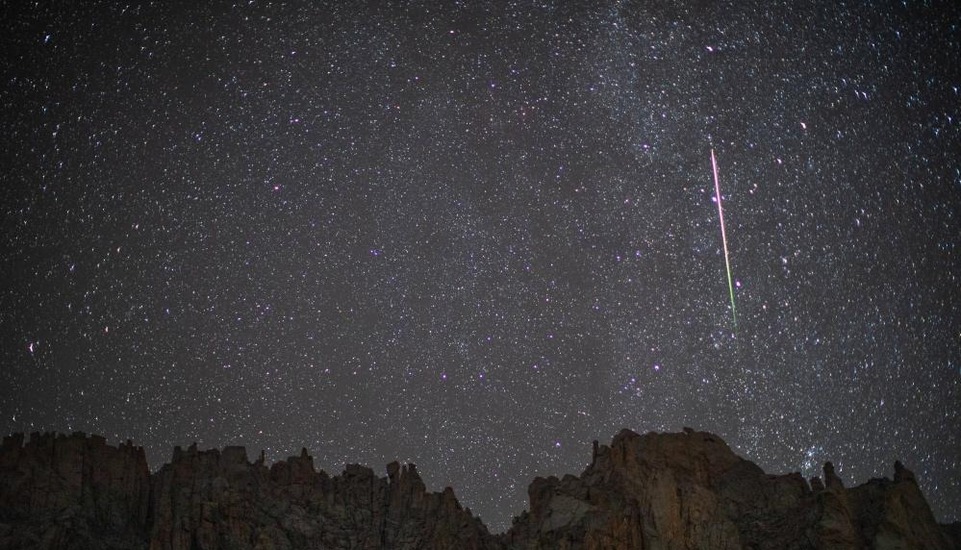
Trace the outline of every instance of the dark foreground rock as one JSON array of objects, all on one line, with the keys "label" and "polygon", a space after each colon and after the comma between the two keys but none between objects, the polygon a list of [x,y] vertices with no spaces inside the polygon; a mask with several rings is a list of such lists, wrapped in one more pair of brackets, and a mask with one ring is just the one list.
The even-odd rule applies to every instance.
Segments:
[{"label": "dark foreground rock", "polygon": [[379,478],[368,468],[350,464],[340,476],[331,477],[322,471],[315,471],[312,459],[304,449],[301,455],[275,464],[268,470],[262,459],[250,465],[243,447],[199,452],[193,446],[186,451],[176,449],[172,461],[153,476],[149,518],[150,549],[281,548],[455,548],[469,550],[496,548],[496,544],[481,522],[460,506],[450,488],[440,493],[428,493],[414,465],[402,466],[395,462],[387,466],[388,478]]},{"label": "dark foreground rock", "polygon": [[129,443],[113,448],[100,436],[33,434],[25,444],[22,434],[5,438],[0,453],[0,548],[59,548],[218,549],[253,548],[410,549],[675,549],[958,548],[959,525],[938,526],[911,472],[896,462],[893,479],[876,479],[848,490],[827,462],[823,477],[806,481],[798,474],[772,476],[735,454],[718,437],[702,432],[639,435],[624,429],[609,446],[595,444],[592,463],[580,476],[536,478],[529,488],[531,509],[517,518],[509,532],[493,537],[482,523],[458,503],[451,489],[429,493],[413,465],[388,464],[386,477],[378,477],[369,468],[351,465],[338,477],[316,470],[307,451],[268,467],[262,458],[250,464],[243,447],[204,451],[175,449],[172,462],[151,475],[142,449]]},{"label": "dark foreground rock", "polygon": [[0,454],[0,548],[61,548],[65,549],[124,548],[138,548],[144,545],[150,484],[149,471],[143,449],[128,442],[118,447],[108,446],[104,438],[77,433],[70,436],[34,433],[25,446],[23,434],[17,434],[4,438]]},{"label": "dark foreground rock", "polygon": [[768,476],[756,465],[735,455],[721,439],[711,434],[689,430],[678,434],[637,434],[626,429],[615,437],[610,447],[595,443],[592,463],[580,477],[536,479],[530,486],[530,512],[524,512],[501,540],[510,548],[537,549],[611,548],[666,549],[863,549],[871,548],[956,549],[950,526],[938,525],[911,472],[896,462],[894,479],[877,479],[847,490],[829,462],[824,465],[824,479],[813,478],[810,485],[798,474]]}]

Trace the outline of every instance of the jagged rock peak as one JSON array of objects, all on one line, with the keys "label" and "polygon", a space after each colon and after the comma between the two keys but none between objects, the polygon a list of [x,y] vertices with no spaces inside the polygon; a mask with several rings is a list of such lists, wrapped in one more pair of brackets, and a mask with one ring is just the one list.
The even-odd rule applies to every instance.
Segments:
[{"label": "jagged rock peak", "polygon": [[590,464],[581,474],[535,478],[529,487],[530,509],[518,516],[509,532],[494,538],[468,508],[462,507],[449,487],[438,493],[428,492],[414,464],[390,463],[383,478],[367,467],[351,464],[335,477],[316,469],[307,449],[267,468],[263,451],[254,463],[248,461],[245,447],[204,450],[175,448],[172,461],[151,476],[142,449],[128,442],[113,448],[100,436],[33,434],[25,444],[22,433],[6,437],[0,447],[0,548],[134,548],[151,550],[245,548],[358,548],[490,550],[572,549],[817,548],[957,548],[961,525],[938,526],[912,473],[896,461],[893,479],[881,478],[847,489],[827,462],[823,480],[814,477],[809,485],[799,474],[767,475],[756,465],[736,455],[717,435],[686,428],[681,433],[643,435],[624,429],[607,446],[593,441]]},{"label": "jagged rock peak", "polygon": [[824,483],[826,488],[830,490],[843,490],[844,486],[842,481],[839,476],[836,475],[834,466],[832,462],[828,461],[823,465]]},{"label": "jagged rock peak", "polygon": [[909,481],[917,483],[915,475],[912,471],[904,467],[902,463],[898,460],[899,461],[895,461],[894,468],[894,482]]},{"label": "jagged rock peak", "polygon": [[160,469],[152,478],[150,548],[172,549],[193,548],[196,540],[205,541],[204,548],[293,547],[346,548],[455,548],[478,549],[496,548],[496,543],[481,522],[460,506],[451,490],[435,493],[428,492],[414,465],[387,465],[387,478],[378,477],[370,468],[350,463],[339,476],[315,470],[313,458],[306,449],[266,468],[261,459],[254,463],[246,463],[246,450],[238,446],[219,453],[215,450],[181,454],[178,459]]},{"label": "jagged rock peak", "polygon": [[149,472],[144,450],[128,441],[117,446],[108,445],[104,437],[77,432],[70,435],[33,432],[25,444],[23,433],[5,437],[0,452],[0,548],[65,548],[104,547],[107,540],[122,547],[132,547],[142,540],[147,523],[149,490]]},{"label": "jagged rock peak", "polygon": [[538,478],[529,486],[530,510],[521,515],[502,539],[509,548],[537,549],[558,548],[844,548],[954,548],[949,527],[942,528],[935,521],[910,472],[897,462],[894,481],[878,480],[847,490],[829,462],[824,465],[824,483],[813,477],[810,487],[800,474],[768,475],[754,464],[739,457],[716,435],[687,428],[678,433],[640,435],[627,429],[616,434],[610,446],[593,443],[591,463],[580,476]]}]

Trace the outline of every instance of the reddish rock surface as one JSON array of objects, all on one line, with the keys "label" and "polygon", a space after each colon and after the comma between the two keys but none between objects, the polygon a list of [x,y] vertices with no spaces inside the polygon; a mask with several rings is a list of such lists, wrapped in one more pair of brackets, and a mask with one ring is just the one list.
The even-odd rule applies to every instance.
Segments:
[{"label": "reddish rock surface", "polygon": [[251,464],[243,447],[204,451],[175,449],[172,461],[150,476],[143,450],[129,443],[113,448],[100,436],[33,434],[25,444],[22,434],[5,438],[0,453],[0,548],[263,549],[269,548],[442,549],[775,549],[959,548],[961,526],[938,526],[911,472],[896,462],[893,479],[879,479],[848,489],[827,462],[822,477],[806,481],[798,474],[773,476],[734,454],[717,435],[689,430],[675,434],[638,434],[624,429],[609,446],[595,444],[592,463],[580,476],[538,478],[529,486],[530,510],[518,517],[507,533],[493,537],[470,511],[461,507],[450,488],[438,493],[428,492],[414,465],[388,464],[386,477],[379,477],[369,468],[351,464],[337,477],[316,470],[307,451],[267,467],[262,457]]},{"label": "reddish rock surface", "polygon": [[387,478],[379,478],[368,468],[350,464],[340,476],[331,477],[322,471],[315,471],[312,459],[304,449],[301,455],[275,464],[268,470],[262,461],[247,463],[245,449],[237,447],[199,452],[193,447],[185,451],[175,450],[173,461],[154,475],[150,511],[150,549],[155,550],[234,548],[455,548],[467,550],[497,548],[496,544],[481,522],[460,506],[450,488],[440,493],[428,493],[414,465],[389,464]]},{"label": "reddish rock surface", "polygon": [[824,481],[816,479],[813,490],[799,474],[769,476],[754,464],[736,456],[720,438],[711,434],[686,429],[684,433],[639,435],[626,429],[615,437],[610,447],[596,444],[592,463],[580,477],[536,479],[530,487],[530,511],[521,515],[502,541],[513,549],[595,549],[606,548],[667,549],[821,549],[911,548],[942,549],[956,548],[948,527],[938,525],[912,474],[896,462],[894,480],[880,479],[846,490],[829,462],[824,466]]}]

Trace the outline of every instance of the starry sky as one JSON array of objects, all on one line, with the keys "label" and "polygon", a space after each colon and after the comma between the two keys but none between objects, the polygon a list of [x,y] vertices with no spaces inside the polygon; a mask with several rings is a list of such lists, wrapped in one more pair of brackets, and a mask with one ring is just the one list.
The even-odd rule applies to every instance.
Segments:
[{"label": "starry sky", "polygon": [[[318,466],[336,475],[346,463],[416,462],[432,491],[451,484],[462,502],[499,532],[526,506],[526,487],[535,475],[579,473],[590,460],[590,440],[608,441],[619,429],[677,431],[683,426],[712,431],[769,472],[814,475],[831,459],[848,486],[892,473],[895,458],[914,470],[940,521],[961,520],[961,151],[961,12],[954,2],[566,2],[251,2],[229,3],[9,2],[2,5],[0,49],[0,431],[84,431],[144,445],[153,468],[168,460],[173,445],[242,446],[276,461],[307,447]],[[716,154],[737,314],[732,314],[711,162]]]}]

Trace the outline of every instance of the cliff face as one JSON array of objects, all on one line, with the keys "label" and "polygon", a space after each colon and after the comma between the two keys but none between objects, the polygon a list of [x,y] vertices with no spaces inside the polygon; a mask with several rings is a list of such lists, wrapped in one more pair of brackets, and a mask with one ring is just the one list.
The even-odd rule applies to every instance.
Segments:
[{"label": "cliff face", "polygon": [[70,436],[34,433],[25,446],[23,434],[5,437],[0,452],[0,548],[62,548],[66,549],[105,548],[133,548],[141,544],[146,525],[149,490],[149,471],[143,449],[128,443],[119,447],[107,446],[104,438],[77,433]]},{"label": "cliff face", "polygon": [[301,455],[275,464],[268,470],[262,459],[252,464],[247,462],[245,449],[238,447],[199,452],[193,447],[185,451],[175,450],[173,461],[154,475],[150,505],[150,550],[238,548],[457,548],[472,550],[495,548],[495,543],[483,524],[460,506],[450,488],[441,493],[428,493],[414,466],[388,465],[388,478],[379,478],[368,468],[350,465],[341,476],[332,477],[314,470],[312,459],[304,449]]},{"label": "cliff face", "polygon": [[521,515],[502,540],[511,548],[528,549],[622,548],[653,549],[819,549],[906,548],[946,549],[955,547],[947,528],[938,525],[916,483],[914,475],[896,462],[894,480],[878,479],[853,489],[845,489],[830,463],[825,464],[824,479],[813,478],[810,485],[798,474],[771,476],[752,463],[736,456],[723,441],[711,434],[689,430],[679,434],[638,434],[625,430],[615,437],[610,447],[595,444],[592,463],[580,477],[536,479],[530,487],[530,511]]},{"label": "cliff face", "polygon": [[262,458],[250,464],[242,447],[205,451],[175,449],[172,462],[150,476],[142,449],[129,443],[112,448],[101,437],[33,435],[25,445],[22,434],[5,438],[0,455],[0,548],[134,548],[151,550],[244,548],[539,549],[838,548],[957,548],[958,526],[938,526],[911,472],[896,462],[894,480],[878,479],[847,490],[827,462],[823,477],[806,481],[797,474],[773,476],[734,454],[720,438],[703,432],[640,435],[624,430],[608,446],[595,443],[592,464],[578,477],[536,479],[529,487],[531,510],[522,514],[507,533],[493,538],[481,522],[460,506],[450,488],[440,493],[428,493],[414,465],[389,464],[386,479],[353,464],[337,477],[316,470],[307,451],[267,468]]}]

